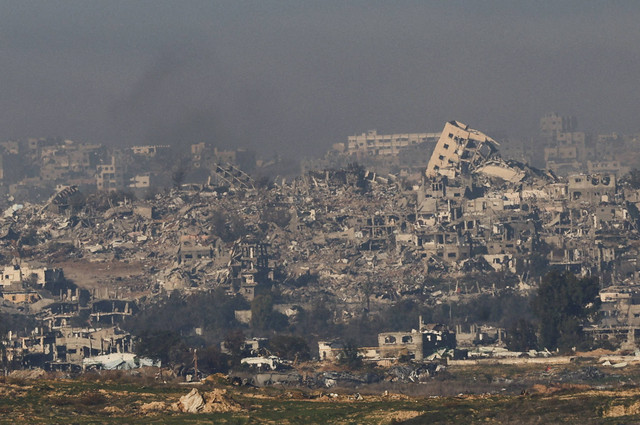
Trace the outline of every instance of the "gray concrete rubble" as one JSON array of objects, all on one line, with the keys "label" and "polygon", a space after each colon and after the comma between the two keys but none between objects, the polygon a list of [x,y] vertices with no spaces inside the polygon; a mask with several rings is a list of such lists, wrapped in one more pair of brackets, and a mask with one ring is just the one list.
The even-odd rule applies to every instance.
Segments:
[{"label": "gray concrete rubble", "polygon": [[[288,304],[304,308],[319,300],[333,308],[336,322],[419,295],[434,305],[502,290],[531,291],[537,283],[531,276],[540,261],[553,268],[583,275],[600,275],[603,286],[622,286],[632,293],[625,305],[636,306],[635,291],[626,287],[637,281],[640,270],[639,208],[640,192],[611,171],[595,171],[561,177],[500,156],[498,143],[493,138],[454,120],[446,124],[419,181],[401,177],[401,173],[380,174],[352,164],[341,168],[309,171],[294,179],[279,179],[273,184],[262,187],[236,166],[215,165],[216,183],[178,187],[138,200],[89,197],[81,207],[70,208],[78,187],[70,185],[42,203],[9,204],[0,219],[0,243],[6,267],[37,262],[51,269],[59,268],[91,296],[92,318],[115,323],[136,311],[138,301],[174,291],[190,292],[220,290],[252,299],[258,286],[270,282]],[[60,293],[46,294],[25,285],[28,275],[15,282],[0,281],[4,309],[30,305],[52,323],[60,324],[65,315],[73,316],[78,308],[70,306],[77,301]],[[612,327],[624,327],[637,317],[621,320],[622,307],[610,305]],[[45,308],[46,300],[70,305],[55,312]],[[116,299],[125,304],[99,304],[101,300]],[[496,288],[496,275],[508,284]],[[434,143],[431,134],[419,143]]]}]

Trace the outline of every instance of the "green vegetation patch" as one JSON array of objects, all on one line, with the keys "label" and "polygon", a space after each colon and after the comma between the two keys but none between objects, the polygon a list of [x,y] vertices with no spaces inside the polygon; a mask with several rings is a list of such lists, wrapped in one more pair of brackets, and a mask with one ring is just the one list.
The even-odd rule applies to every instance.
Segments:
[{"label": "green vegetation patch", "polygon": [[[187,424],[206,423],[239,424],[271,423],[280,425],[295,424],[361,424],[365,423],[388,424],[509,423],[527,424],[556,423],[596,424],[629,423],[640,421],[640,390],[630,387],[613,390],[597,390],[568,386],[545,387],[540,385],[519,396],[499,395],[468,395],[453,397],[410,397],[397,394],[377,395],[360,395],[356,393],[338,393],[276,388],[265,389],[225,387],[226,395],[243,407],[241,412],[186,414],[171,410],[170,405],[189,392],[194,387],[181,385],[151,385],[80,379],[76,380],[46,380],[40,381],[0,382],[0,424]],[[196,387],[203,394],[220,387],[219,384],[205,384]],[[149,406],[154,403],[164,407],[156,410],[144,410],[143,405]]]}]

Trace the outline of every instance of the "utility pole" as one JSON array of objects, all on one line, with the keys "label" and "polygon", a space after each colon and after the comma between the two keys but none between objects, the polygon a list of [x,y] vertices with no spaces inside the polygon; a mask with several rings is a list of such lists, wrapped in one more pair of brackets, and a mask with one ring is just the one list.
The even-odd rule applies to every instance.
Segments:
[{"label": "utility pole", "polygon": [[197,353],[197,349],[198,348],[194,349],[194,379],[197,381],[199,381],[198,372],[198,360]]}]

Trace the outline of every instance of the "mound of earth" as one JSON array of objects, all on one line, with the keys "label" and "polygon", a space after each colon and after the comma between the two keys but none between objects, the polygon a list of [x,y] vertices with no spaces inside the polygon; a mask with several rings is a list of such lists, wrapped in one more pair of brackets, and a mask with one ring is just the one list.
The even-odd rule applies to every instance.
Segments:
[{"label": "mound of earth", "polygon": [[175,404],[176,410],[187,413],[238,412],[243,410],[241,406],[227,395],[226,389],[216,389],[202,394],[195,388],[186,395],[180,398],[179,402]]}]

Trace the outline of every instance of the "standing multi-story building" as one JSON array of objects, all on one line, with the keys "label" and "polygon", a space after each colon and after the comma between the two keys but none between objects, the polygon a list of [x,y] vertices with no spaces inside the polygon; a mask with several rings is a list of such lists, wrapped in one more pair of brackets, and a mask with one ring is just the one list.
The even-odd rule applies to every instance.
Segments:
[{"label": "standing multi-story building", "polygon": [[96,181],[98,190],[104,190],[113,191],[122,188],[124,184],[124,173],[122,168],[117,163],[115,156],[112,155],[110,163],[97,165],[97,170]]},{"label": "standing multi-story building", "polygon": [[361,156],[396,156],[405,148],[424,143],[435,143],[440,134],[438,133],[412,133],[390,134],[384,135],[378,134],[376,130],[371,130],[360,135],[349,136],[347,142],[346,148],[344,153],[348,155]]},{"label": "standing multi-story building", "polygon": [[547,114],[540,119],[540,133],[543,138],[549,141],[556,141],[559,133],[575,132],[577,125],[577,119],[572,116],[561,116],[555,112]]}]

